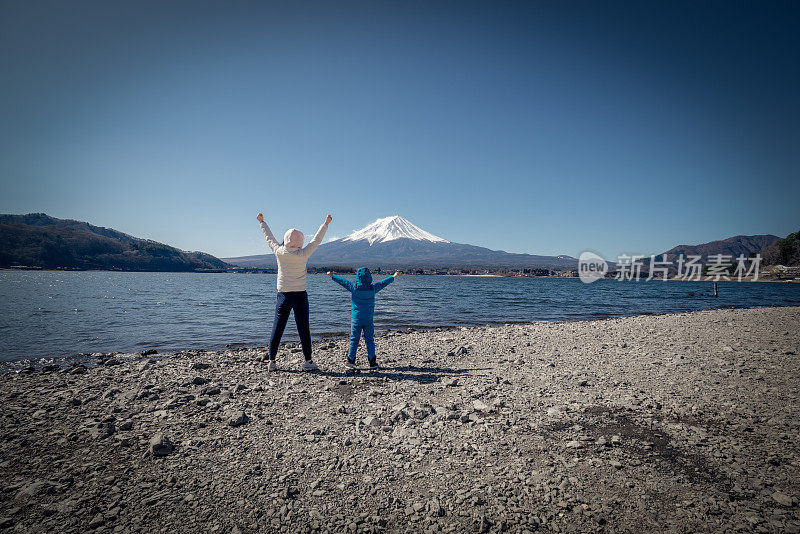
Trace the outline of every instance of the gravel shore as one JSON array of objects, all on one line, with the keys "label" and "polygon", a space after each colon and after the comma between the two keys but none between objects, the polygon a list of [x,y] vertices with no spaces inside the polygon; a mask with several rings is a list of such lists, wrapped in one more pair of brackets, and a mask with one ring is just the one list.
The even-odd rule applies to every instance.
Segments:
[{"label": "gravel shore", "polygon": [[325,340],[315,344],[315,360],[323,372],[303,373],[300,349],[287,345],[279,356],[280,371],[267,373],[264,348],[154,355],[95,355],[92,366],[48,367],[0,375],[0,531],[5,532],[355,532],[695,531],[800,532],[800,359],[800,307],[721,310],[567,323],[543,323],[382,334],[376,340],[382,371],[349,376],[342,372],[347,340]]}]

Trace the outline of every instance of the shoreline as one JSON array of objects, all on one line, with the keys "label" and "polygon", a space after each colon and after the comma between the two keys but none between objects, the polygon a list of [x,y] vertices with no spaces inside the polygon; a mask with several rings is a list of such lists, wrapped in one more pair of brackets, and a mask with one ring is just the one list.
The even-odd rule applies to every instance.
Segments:
[{"label": "shoreline", "polygon": [[[346,339],[318,341],[314,358],[323,372],[303,374],[300,349],[285,346],[278,355],[279,372],[267,373],[263,349],[251,348],[158,355],[149,358],[107,357],[99,365],[0,376],[0,478],[0,525],[13,531],[130,532],[167,529],[175,532],[354,531],[529,532],[642,531],[797,531],[800,527],[800,446],[796,442],[800,371],[800,306],[708,310],[574,322],[545,322],[406,333],[390,332],[376,340],[381,372],[347,376],[341,371]],[[363,346],[356,363],[364,365]]]},{"label": "shoreline", "polygon": [[[276,272],[260,272],[268,270],[275,270],[275,268],[243,268],[243,270],[227,270],[223,269],[186,271],[142,271],[98,269],[57,269],[1,267],[0,272],[53,272],[57,273],[70,272],[89,272],[96,273],[100,272],[117,273],[153,273],[176,274],[276,274]],[[426,274],[406,273],[400,269],[404,276],[458,277],[463,278],[508,278],[531,279],[572,279],[579,280],[578,276],[553,276],[549,275],[539,276],[532,275],[528,276],[519,276],[507,274]],[[740,282],[755,283],[767,282],[776,283],[800,283],[800,279],[773,279],[761,276],[756,280],[744,280]],[[634,282],[656,282],[669,281],[692,282],[705,282],[714,283],[713,279],[689,280],[675,278],[646,280],[643,278]],[[718,283],[741,283],[737,280],[719,280]],[[306,274],[312,275],[316,274],[321,275],[325,273],[310,272]],[[616,280],[613,278],[602,278],[606,280]],[[387,272],[393,270],[387,268]]]},{"label": "shoreline", "polygon": [[[210,347],[159,349],[152,345],[139,351],[130,352],[120,351],[98,352],[85,352],[59,356],[45,356],[11,360],[0,360],[0,376],[9,372],[32,371],[44,366],[50,365],[62,368],[76,362],[102,361],[111,357],[122,357],[136,360],[150,357],[154,355],[158,357],[187,355],[191,357],[195,353],[210,352],[268,350],[268,345],[253,343],[230,341],[219,347]],[[542,324],[564,324],[601,321],[626,318],[664,316],[699,313],[705,311],[773,308],[778,309],[795,307],[766,305],[746,306],[731,305],[714,308],[691,309],[658,313],[645,313],[629,315],[613,315],[578,317],[571,319],[540,320],[528,321],[498,321],[489,323],[452,325],[422,326],[394,326],[383,329],[376,325],[375,334],[376,340],[395,335],[412,333],[468,331],[474,329],[487,329],[505,326],[520,326]],[[332,342],[349,340],[349,331],[341,332],[328,332],[312,333],[312,345],[314,351]],[[296,335],[288,332],[284,334],[281,346],[293,349],[301,347]]]}]

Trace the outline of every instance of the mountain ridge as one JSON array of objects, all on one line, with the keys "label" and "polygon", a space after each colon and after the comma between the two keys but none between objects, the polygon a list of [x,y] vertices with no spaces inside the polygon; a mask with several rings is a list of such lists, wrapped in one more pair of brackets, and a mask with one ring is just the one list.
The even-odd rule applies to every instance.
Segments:
[{"label": "mountain ridge", "polygon": [[95,226],[83,221],[55,218],[42,213],[32,213],[23,215],[0,214],[0,267],[27,267],[51,269],[58,268],[180,272],[218,270],[230,268],[228,264],[210,254],[199,251],[184,251],[152,240],[139,238],[114,229]]},{"label": "mountain ridge", "polygon": [[661,256],[667,254],[671,256],[676,256],[682,254],[685,256],[694,255],[706,256],[720,254],[733,256],[734,259],[743,253],[746,257],[752,254],[756,254],[769,245],[779,240],[779,237],[771,234],[762,234],[760,235],[739,235],[730,237],[725,239],[712,241],[695,245],[678,245],[666,251],[661,253]]},{"label": "mountain ridge", "polygon": [[760,251],[764,260],[765,265],[773,265],[800,266],[800,231],[788,235],[786,238],[779,239],[765,247]]}]

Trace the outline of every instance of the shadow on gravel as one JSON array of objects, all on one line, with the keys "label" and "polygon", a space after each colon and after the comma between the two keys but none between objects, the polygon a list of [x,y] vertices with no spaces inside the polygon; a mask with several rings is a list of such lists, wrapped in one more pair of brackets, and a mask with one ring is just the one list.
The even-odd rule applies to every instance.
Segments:
[{"label": "shadow on gravel", "polygon": [[[345,378],[360,379],[383,378],[391,380],[397,380],[412,381],[420,383],[431,383],[436,382],[443,377],[457,377],[471,374],[474,371],[485,371],[489,368],[460,369],[407,366],[398,366],[396,367],[381,367],[379,371],[369,372],[365,369],[357,373],[348,373],[340,371],[324,371],[326,370],[315,371],[314,374],[333,378]],[[293,370],[286,370],[281,372],[292,373],[305,374],[305,371]]]},{"label": "shadow on gravel", "polygon": [[[615,435],[622,437],[620,447],[630,455],[668,472],[685,476],[688,482],[693,484],[710,483],[726,488],[730,485],[730,480],[709,463],[704,456],[674,445],[670,435],[647,422],[637,422],[620,409],[603,406],[589,406],[584,411],[578,423],[583,427],[584,431],[595,439],[602,437],[609,441]],[[550,425],[547,429],[553,432],[565,432],[576,423]]]}]

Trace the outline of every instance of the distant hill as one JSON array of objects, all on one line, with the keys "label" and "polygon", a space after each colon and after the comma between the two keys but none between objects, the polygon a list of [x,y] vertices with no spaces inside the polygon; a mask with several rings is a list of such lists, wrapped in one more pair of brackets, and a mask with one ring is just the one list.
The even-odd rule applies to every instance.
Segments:
[{"label": "distant hill", "polygon": [[761,250],[761,255],[763,259],[764,265],[773,265],[800,266],[800,231],[788,235],[786,238],[778,240]]},{"label": "distant hill", "polygon": [[[320,245],[309,261],[310,266],[361,266],[398,268],[411,267],[444,268],[493,268],[497,267],[520,268],[577,269],[577,259],[567,256],[547,256],[513,253],[466,244],[453,243],[427,232],[399,215],[380,219],[346,237]],[[276,260],[273,254],[250,256],[224,259],[229,262],[244,267],[276,267]]]},{"label": "distant hill", "polygon": [[121,270],[136,271],[195,271],[224,269],[230,266],[214,256],[201,252],[186,252],[158,242],[137,238],[113,229],[98,227],[81,221],[57,219],[42,213],[23,215],[0,215],[0,267],[24,266],[50,269],[55,268]]},{"label": "distant hill", "polygon": [[673,259],[682,254],[685,256],[696,255],[701,255],[704,263],[707,256],[719,254],[732,256],[734,260],[742,253],[746,257],[752,254],[758,253],[765,247],[774,243],[779,240],[779,237],[774,235],[755,235],[751,236],[740,235],[721,240],[696,245],[678,245],[660,255],[669,255],[669,259]]}]

